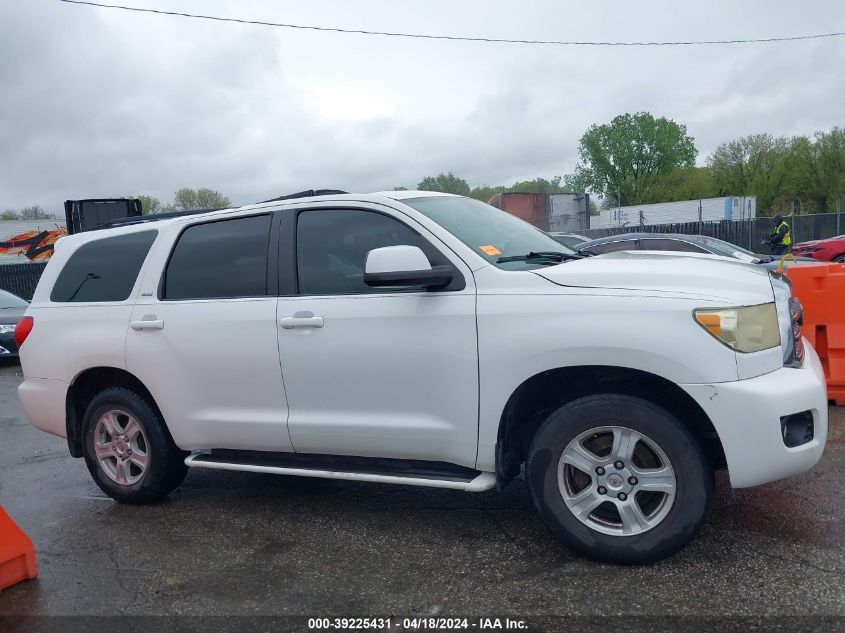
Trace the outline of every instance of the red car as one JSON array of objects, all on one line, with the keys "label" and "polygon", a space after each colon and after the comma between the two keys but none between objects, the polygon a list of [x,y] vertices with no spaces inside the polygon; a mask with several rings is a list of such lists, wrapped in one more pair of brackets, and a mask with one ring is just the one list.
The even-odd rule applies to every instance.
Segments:
[{"label": "red car", "polygon": [[793,248],[793,254],[796,256],[806,256],[822,261],[845,262],[845,235],[841,235],[836,237],[820,240],[809,241],[796,244]]}]

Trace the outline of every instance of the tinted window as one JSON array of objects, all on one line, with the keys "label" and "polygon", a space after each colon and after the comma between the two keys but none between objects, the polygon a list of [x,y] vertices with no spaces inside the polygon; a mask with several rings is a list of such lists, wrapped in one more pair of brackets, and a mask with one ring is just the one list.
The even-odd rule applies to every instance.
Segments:
[{"label": "tinted window", "polygon": [[613,242],[596,245],[592,245],[584,247],[585,251],[598,255],[613,252],[627,250],[638,250],[637,242],[634,240],[622,240]]},{"label": "tinted window", "polygon": [[316,210],[299,213],[297,224],[297,269],[299,292],[303,294],[352,294],[385,291],[369,287],[364,282],[363,277],[367,253],[374,248],[398,245],[419,246],[432,261],[431,248],[421,236],[402,223],[388,216],[373,212],[353,210]]},{"label": "tinted window", "polygon": [[79,247],[70,257],[58,277],[51,293],[51,302],[109,302],[126,300],[130,294],[144,260],[157,234],[157,231],[146,231],[90,241]]},{"label": "tinted window", "polygon": [[262,215],[212,222],[191,226],[182,233],[174,249],[167,267],[162,298],[170,300],[247,297],[267,295],[267,258],[271,219],[271,215]]},{"label": "tinted window", "polygon": [[671,239],[666,239],[644,238],[642,241],[644,251],[645,250],[674,251],[700,253],[707,253],[708,251],[696,245],[681,240]]}]

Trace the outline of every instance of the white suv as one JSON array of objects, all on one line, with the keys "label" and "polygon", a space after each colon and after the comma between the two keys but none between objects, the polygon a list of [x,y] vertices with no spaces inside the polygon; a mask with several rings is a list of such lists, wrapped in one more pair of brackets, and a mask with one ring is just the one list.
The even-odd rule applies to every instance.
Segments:
[{"label": "white suv", "polygon": [[800,336],[801,312],[787,282],[755,266],[707,255],[621,252],[582,260],[535,227],[478,201],[452,195],[405,191],[365,195],[331,195],[272,202],[222,211],[149,221],[65,237],[58,244],[17,333],[25,379],[18,393],[31,424],[67,439],[71,455],[84,458],[97,485],[118,502],[141,503],[159,499],[181,483],[188,466],[428,486],[477,491],[505,485],[525,467],[525,480],[542,519],[565,544],[594,558],[625,563],[653,561],[682,548],[700,528],[712,493],[714,471],[726,467],[733,487],[749,487],[806,471],[819,461],[827,435],[827,404],[823,373],[817,356]]}]

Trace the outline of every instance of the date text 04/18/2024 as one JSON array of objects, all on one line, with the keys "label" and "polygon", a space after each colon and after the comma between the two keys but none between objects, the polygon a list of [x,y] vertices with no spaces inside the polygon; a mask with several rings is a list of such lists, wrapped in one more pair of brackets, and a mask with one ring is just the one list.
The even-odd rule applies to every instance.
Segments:
[{"label": "date text 04/18/2024", "polygon": [[391,629],[394,624],[401,625],[402,630],[468,630],[472,629],[481,630],[521,630],[527,628],[526,621],[519,619],[488,617],[471,618],[419,617],[404,618],[400,621],[396,621],[392,618],[374,618],[309,618],[308,623],[308,630],[368,630]]}]

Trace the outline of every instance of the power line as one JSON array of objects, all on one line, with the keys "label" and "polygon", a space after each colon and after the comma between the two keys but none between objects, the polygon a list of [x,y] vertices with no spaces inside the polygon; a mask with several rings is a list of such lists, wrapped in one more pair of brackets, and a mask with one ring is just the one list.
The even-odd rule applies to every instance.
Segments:
[{"label": "power line", "polygon": [[619,46],[628,47],[748,44],[809,40],[844,36],[845,32],[837,32],[795,36],[746,39],[682,41],[579,41],[533,40],[421,34],[327,27],[262,21],[187,13],[100,3],[83,0],[58,0],[64,3],[172,16],[281,28],[363,35],[457,41],[514,44],[571,46]]}]

